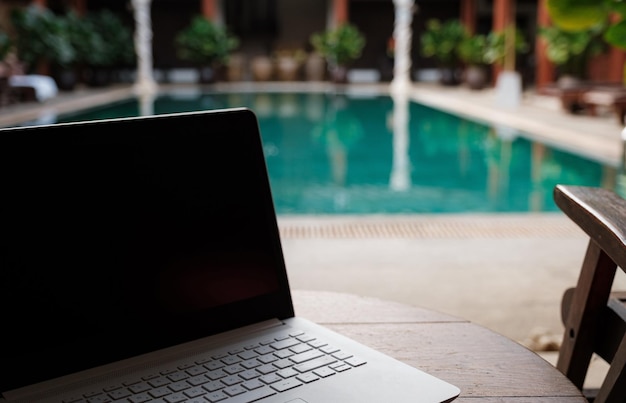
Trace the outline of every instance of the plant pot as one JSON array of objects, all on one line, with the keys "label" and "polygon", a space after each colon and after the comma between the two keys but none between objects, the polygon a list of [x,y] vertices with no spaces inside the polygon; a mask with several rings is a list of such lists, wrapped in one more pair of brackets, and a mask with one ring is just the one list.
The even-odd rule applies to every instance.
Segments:
[{"label": "plant pot", "polygon": [[465,71],[465,82],[469,88],[475,90],[479,90],[484,89],[487,83],[487,74],[485,68],[482,66],[468,66]]},{"label": "plant pot", "polygon": [[330,73],[331,79],[334,83],[342,84],[347,83],[347,67],[345,66],[334,66],[330,69]]},{"label": "plant pot", "polygon": [[440,76],[439,82],[443,85],[450,86],[455,86],[460,85],[461,79],[458,68],[445,67],[439,68]]},{"label": "plant pot", "polygon": [[323,57],[316,53],[311,53],[307,58],[305,64],[305,78],[309,81],[320,81],[324,80],[325,70],[325,61]]},{"label": "plant pot", "polygon": [[58,67],[53,69],[53,78],[58,88],[63,91],[73,91],[75,88],[78,80],[77,75],[73,68],[66,68]]},{"label": "plant pot", "polygon": [[575,88],[579,86],[582,80],[572,75],[568,75],[567,74],[560,76],[557,80],[557,84],[558,88],[565,89]]},{"label": "plant pot", "polygon": [[499,107],[515,109],[520,105],[522,96],[522,84],[521,75],[515,71],[503,70],[498,76],[496,84],[496,102]]},{"label": "plant pot", "polygon": [[277,59],[276,65],[277,75],[279,80],[284,81],[296,81],[298,73],[299,65],[298,61],[294,58],[289,56],[282,56]]},{"label": "plant pot", "polygon": [[273,66],[270,58],[265,56],[257,56],[252,60],[251,67],[253,79],[256,81],[268,81],[272,78],[273,70]]},{"label": "plant pot", "polygon": [[198,79],[200,84],[211,84],[217,82],[217,69],[212,66],[203,66],[198,68],[198,74],[199,72]]},{"label": "plant pot", "polygon": [[111,82],[111,73],[110,69],[102,67],[90,67],[85,73],[85,83],[91,87],[103,87],[109,85]]},{"label": "plant pot", "polygon": [[237,54],[235,55],[231,55],[228,62],[227,67],[226,78],[227,76],[228,81],[242,81],[244,78],[244,56],[241,54]]}]

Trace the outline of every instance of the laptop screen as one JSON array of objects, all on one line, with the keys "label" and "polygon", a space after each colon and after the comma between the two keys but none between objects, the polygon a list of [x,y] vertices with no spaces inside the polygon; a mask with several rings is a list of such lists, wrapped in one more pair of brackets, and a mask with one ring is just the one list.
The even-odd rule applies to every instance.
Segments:
[{"label": "laptop screen", "polygon": [[293,315],[257,121],[249,110],[232,110],[15,129],[0,131],[0,156],[3,196],[0,229],[4,234],[1,248],[0,287],[0,314],[3,335],[0,350],[0,389],[4,391],[274,317],[284,318]]}]

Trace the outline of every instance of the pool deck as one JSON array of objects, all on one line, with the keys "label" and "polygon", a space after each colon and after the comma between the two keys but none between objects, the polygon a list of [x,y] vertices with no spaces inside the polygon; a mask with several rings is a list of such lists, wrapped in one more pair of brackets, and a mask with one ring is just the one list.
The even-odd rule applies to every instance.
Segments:
[{"label": "pool deck", "polygon": [[[469,319],[538,350],[549,349],[549,345],[559,340],[562,330],[559,317],[561,293],[575,284],[587,243],[587,237],[560,213],[530,213],[526,214],[475,214],[384,216],[278,216],[284,251],[292,288],[346,292],[383,298],[425,307]],[[410,91],[411,98],[428,105],[492,124],[509,126],[528,133],[530,138],[618,167],[622,153],[621,126],[612,113],[594,117],[565,114],[555,98],[525,93],[519,106],[514,109],[497,106],[498,94],[493,90],[472,91],[462,87],[442,87],[431,84],[415,84]],[[133,92],[129,86],[122,86],[100,90],[78,90],[41,104],[23,104],[0,109],[0,127],[38,118],[43,114],[56,114],[126,98]],[[304,84],[273,83],[260,85],[223,83],[211,87],[216,90],[279,89],[334,90],[328,83]],[[359,85],[347,89],[353,91],[380,90],[381,86]],[[626,279],[619,278],[616,286],[626,289]],[[541,353],[547,359],[553,361],[556,353]]]}]

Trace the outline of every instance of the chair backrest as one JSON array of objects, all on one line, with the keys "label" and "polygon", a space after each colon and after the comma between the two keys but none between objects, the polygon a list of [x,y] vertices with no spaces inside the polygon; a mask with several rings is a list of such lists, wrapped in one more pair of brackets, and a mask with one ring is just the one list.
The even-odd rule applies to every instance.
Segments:
[{"label": "chair backrest", "polygon": [[557,368],[562,372],[578,387],[583,391],[583,385],[592,356],[596,353],[611,365],[609,370],[594,400],[595,403],[606,402],[626,402],[626,309],[625,305],[626,293],[619,294],[611,292],[617,268],[626,269],[626,200],[610,190],[592,187],[565,186],[559,185],[554,188],[554,199],[559,208],[590,237],[589,242],[576,287],[565,292],[562,302],[562,316],[565,327],[563,340],[559,353]]}]

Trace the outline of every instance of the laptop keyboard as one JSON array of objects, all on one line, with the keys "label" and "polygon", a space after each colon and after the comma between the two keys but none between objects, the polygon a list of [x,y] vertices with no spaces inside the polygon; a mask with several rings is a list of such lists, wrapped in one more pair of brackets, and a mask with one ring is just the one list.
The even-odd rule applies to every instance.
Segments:
[{"label": "laptop keyboard", "polygon": [[228,403],[248,403],[313,382],[339,374],[365,364],[364,360],[301,331],[293,331],[218,354],[204,355],[194,361],[186,363],[135,379],[106,387],[101,390],[63,400],[64,403],[151,402],[176,403],[180,402],[197,403],[219,402]]}]

